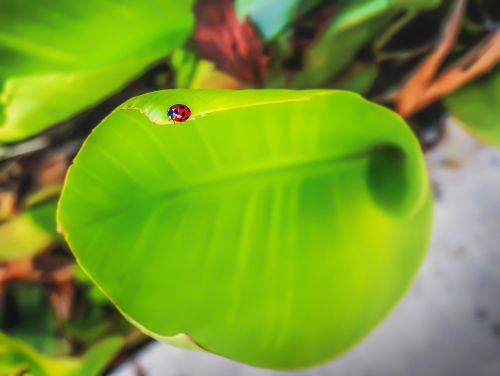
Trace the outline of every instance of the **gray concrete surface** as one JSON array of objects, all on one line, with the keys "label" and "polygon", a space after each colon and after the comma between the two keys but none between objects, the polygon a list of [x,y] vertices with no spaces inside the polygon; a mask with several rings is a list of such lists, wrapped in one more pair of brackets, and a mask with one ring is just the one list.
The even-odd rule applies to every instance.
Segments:
[{"label": "gray concrete surface", "polygon": [[[436,194],[434,231],[432,243],[428,255],[410,292],[392,314],[363,341],[344,356],[320,367],[298,372],[277,372],[253,368],[212,355],[183,350],[159,343],[151,344],[133,360],[147,376],[331,376],[500,376],[500,150],[482,145],[453,124],[448,124],[448,138],[434,151],[426,156]],[[134,363],[130,362],[116,371],[113,376],[137,376]]]}]

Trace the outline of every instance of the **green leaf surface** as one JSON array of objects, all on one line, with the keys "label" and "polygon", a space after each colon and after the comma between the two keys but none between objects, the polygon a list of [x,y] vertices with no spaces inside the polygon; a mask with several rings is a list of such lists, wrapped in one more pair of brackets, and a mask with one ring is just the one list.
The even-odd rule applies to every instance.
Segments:
[{"label": "green leaf surface", "polygon": [[495,145],[500,146],[500,68],[496,68],[493,72],[478,79],[454,92],[444,99],[445,104],[455,119],[469,131],[478,138],[488,143]]},{"label": "green leaf surface", "polygon": [[438,6],[441,0],[339,0],[337,10],[332,22],[322,34],[314,46],[306,51],[304,57],[304,67],[294,78],[292,86],[298,88],[308,88],[323,85],[338,74],[351,63],[360,49],[369,42],[377,37],[380,32],[389,25],[394,16],[399,12],[407,10],[425,10]]},{"label": "green leaf surface", "polygon": [[120,88],[154,62],[167,54],[180,45],[191,30],[193,19],[191,10],[192,0],[177,2],[171,0],[161,1],[147,0],[140,3],[130,0],[115,2],[103,0],[75,1],[66,0],[57,2],[49,0],[20,0],[2,3],[0,19],[0,142],[11,142],[26,138],[70,117],[105,98]]},{"label": "green leaf surface", "polygon": [[[332,358],[356,343],[386,316],[408,287],[422,259],[429,238],[432,203],[426,171],[417,140],[402,119],[390,111],[349,92],[316,90],[306,91],[265,90],[257,91],[179,90],[154,92],[129,100],[107,117],[86,140],[68,173],[58,210],[58,221],[80,265],[130,321],[154,337],[182,346],[198,347],[252,365],[280,369],[304,368]],[[193,112],[188,122],[172,125],[165,112],[172,103],[185,103]]]},{"label": "green leaf surface", "polygon": [[56,229],[56,222],[55,217],[57,200],[53,200],[45,203],[38,204],[31,207],[5,222],[0,224],[0,262],[32,256],[43,250],[55,241],[58,236]]},{"label": "green leaf surface", "polygon": [[82,358],[63,357],[57,358],[53,358],[42,355],[25,343],[15,338],[11,338],[0,332],[0,375],[17,375],[24,374],[38,376],[95,376],[99,375],[123,342],[119,337],[111,337],[104,340],[99,343],[85,354]]}]

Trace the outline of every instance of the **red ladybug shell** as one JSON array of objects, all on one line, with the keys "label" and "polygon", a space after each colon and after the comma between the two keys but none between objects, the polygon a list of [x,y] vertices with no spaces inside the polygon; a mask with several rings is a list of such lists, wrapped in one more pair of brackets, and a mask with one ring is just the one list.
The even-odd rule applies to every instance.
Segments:
[{"label": "red ladybug shell", "polygon": [[173,104],[175,105],[170,106],[167,112],[169,119],[175,122],[184,122],[189,118],[191,114],[191,110],[186,105],[180,104]]}]

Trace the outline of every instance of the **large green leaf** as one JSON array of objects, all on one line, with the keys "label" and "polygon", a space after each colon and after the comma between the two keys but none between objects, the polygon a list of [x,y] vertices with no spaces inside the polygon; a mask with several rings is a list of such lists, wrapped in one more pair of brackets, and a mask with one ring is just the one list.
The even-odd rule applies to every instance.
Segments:
[{"label": "large green leaf", "polygon": [[62,121],[111,94],[141,72],[148,66],[181,44],[192,28],[191,0],[179,2],[172,0],[159,1],[149,0],[138,2],[131,0],[120,1],[92,0],[85,1],[18,0],[1,3],[0,19],[0,142],[11,142],[31,136],[56,123]]},{"label": "large green leaf", "polygon": [[[349,92],[264,90],[260,91],[178,90],[154,92],[129,100],[107,117],[88,138],[71,166],[59,204],[58,223],[81,266],[116,305],[135,324],[154,337],[183,346],[199,347],[242,362],[264,367],[286,369],[311,366],[345,351],[381,321],[407,289],[423,256],[429,237],[432,204],[428,181],[418,142],[400,117]],[[165,112],[172,103],[185,103],[193,112],[188,122],[172,125]]]},{"label": "large green leaf", "polygon": [[340,71],[348,66],[358,52],[365,44],[374,39],[388,26],[393,18],[398,12],[407,11],[425,10],[439,5],[441,0],[339,0],[334,20],[322,34],[316,44],[305,52],[304,59],[304,68],[296,76],[293,83],[293,87],[316,87],[324,84],[330,79],[336,76]]},{"label": "large green leaf", "polygon": [[492,144],[500,146],[500,67],[491,73],[478,79],[454,92],[445,99],[445,103],[452,115],[462,125],[474,135],[480,139]]},{"label": "large green leaf", "polygon": [[63,357],[59,358],[52,358],[42,355],[25,343],[15,338],[11,338],[0,332],[0,375],[19,375],[48,376],[95,376],[99,375],[123,342],[119,337],[111,337],[102,341],[86,353],[84,357],[80,358]]}]

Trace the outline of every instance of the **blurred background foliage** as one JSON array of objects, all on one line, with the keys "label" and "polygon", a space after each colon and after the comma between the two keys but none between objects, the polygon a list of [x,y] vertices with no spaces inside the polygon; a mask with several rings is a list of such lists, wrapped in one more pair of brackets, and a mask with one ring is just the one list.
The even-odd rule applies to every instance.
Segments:
[{"label": "blurred background foliage", "polygon": [[60,374],[97,374],[117,364],[147,340],[128,324],[78,268],[56,230],[55,219],[56,203],[69,163],[90,131],[116,106],[132,96],[163,88],[336,88],[354,91],[397,111],[409,122],[425,150],[437,146],[444,135],[443,119],[450,115],[483,142],[500,145],[500,3],[494,0],[279,0],[120,1],[96,0],[82,2],[38,0],[0,1],[0,329],[0,374],[16,374],[25,369],[35,370],[32,374],[48,374],[48,369],[57,369]]}]

